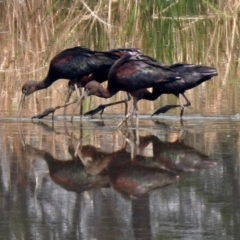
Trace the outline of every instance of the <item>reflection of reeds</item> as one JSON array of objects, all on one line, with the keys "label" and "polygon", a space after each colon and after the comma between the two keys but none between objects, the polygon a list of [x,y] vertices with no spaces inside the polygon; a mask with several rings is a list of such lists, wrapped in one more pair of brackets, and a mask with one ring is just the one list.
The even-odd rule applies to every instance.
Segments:
[{"label": "reflection of reeds", "polygon": [[[206,99],[206,102],[215,102],[215,108],[221,109],[220,100],[223,96],[220,90],[223,86],[228,86],[226,79],[232,71],[233,62],[238,61],[239,51],[235,43],[239,41],[239,27],[236,23],[238,18],[237,13],[239,6],[238,0],[226,1],[219,1],[217,5],[210,1],[174,1],[170,3],[163,1],[154,1],[150,4],[146,1],[106,1],[96,1],[83,0],[71,2],[49,0],[41,3],[35,0],[28,0],[24,1],[8,1],[1,5],[1,27],[2,31],[0,41],[3,47],[0,56],[0,70],[4,75],[2,91],[10,99],[18,99],[20,95],[20,88],[23,82],[29,79],[42,79],[46,74],[50,59],[57,53],[63,49],[71,46],[80,45],[102,50],[115,47],[138,47],[145,53],[153,56],[163,62],[170,64],[176,62],[188,62],[205,64],[218,67],[219,75],[224,77],[206,85],[219,93],[215,101]],[[36,93],[34,97],[29,97],[28,107],[36,112],[50,105],[54,105],[63,100],[61,93],[64,92],[65,83],[63,80],[47,90]],[[194,107],[199,108],[198,98],[194,97],[200,89],[189,91],[190,99]],[[163,104],[167,101],[177,101],[171,96],[164,96],[156,104]],[[153,109],[153,104],[145,101],[140,109]],[[207,95],[206,91],[202,91],[204,98],[216,97],[215,93]],[[207,90],[205,83],[198,88]],[[122,99],[124,95],[120,94],[115,99]],[[35,96],[45,101],[35,101]],[[96,105],[94,100],[92,106]]]}]

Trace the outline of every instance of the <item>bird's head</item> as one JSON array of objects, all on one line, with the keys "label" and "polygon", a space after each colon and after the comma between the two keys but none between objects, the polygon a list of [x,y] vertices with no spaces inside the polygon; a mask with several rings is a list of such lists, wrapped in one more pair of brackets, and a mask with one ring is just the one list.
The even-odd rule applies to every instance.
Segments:
[{"label": "bird's head", "polygon": [[87,96],[94,95],[99,96],[99,93],[101,84],[95,81],[92,81],[86,84],[84,90],[85,88],[85,92]]},{"label": "bird's head", "polygon": [[30,80],[23,84],[22,89],[22,95],[20,101],[18,110],[19,114],[19,118],[21,118],[21,111],[22,107],[25,97],[25,96],[29,95],[38,90],[38,87],[39,85],[37,81]]},{"label": "bird's head", "polygon": [[22,89],[22,94],[26,96],[27,96],[38,90],[38,82],[36,81],[30,80],[23,84]]}]

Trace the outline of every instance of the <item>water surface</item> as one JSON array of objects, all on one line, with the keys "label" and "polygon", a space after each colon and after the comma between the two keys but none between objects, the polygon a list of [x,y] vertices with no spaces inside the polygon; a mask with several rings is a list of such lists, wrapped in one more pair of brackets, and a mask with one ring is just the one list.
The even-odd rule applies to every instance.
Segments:
[{"label": "water surface", "polygon": [[[57,121],[53,124],[49,121],[35,123],[25,120],[20,127],[20,134],[16,121],[1,121],[1,196],[1,207],[2,223],[0,229],[3,239],[21,238],[28,239],[160,239],[238,239],[239,235],[239,170],[238,131],[240,122],[226,119],[192,119],[184,121],[184,131],[179,122],[170,118],[154,122],[148,119],[141,119],[139,131],[139,145],[135,146],[136,130],[130,126],[123,127],[121,131],[116,131],[116,119],[103,121],[84,119],[81,124],[78,120],[74,124]],[[21,141],[26,142],[23,149]]]}]

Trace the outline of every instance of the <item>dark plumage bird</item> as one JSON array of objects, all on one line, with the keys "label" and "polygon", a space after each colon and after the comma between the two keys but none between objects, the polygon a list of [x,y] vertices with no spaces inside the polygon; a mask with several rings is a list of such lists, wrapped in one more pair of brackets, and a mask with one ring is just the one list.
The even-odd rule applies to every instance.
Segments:
[{"label": "dark plumage bird", "polygon": [[[210,79],[214,76],[218,75],[216,68],[208,67],[209,66],[200,65],[186,64],[178,63],[170,66],[168,66],[172,69],[180,73],[182,78],[177,81],[166,82],[160,86],[154,87],[152,93],[146,90],[142,90],[137,93],[135,93],[137,97],[137,101],[143,99],[153,101],[163,94],[172,94],[177,97],[179,101],[179,105],[167,105],[156,110],[152,115],[156,115],[160,113],[166,113],[169,109],[179,107],[181,108],[180,117],[182,117],[184,112],[184,107],[190,106],[191,104],[185,94],[185,91],[193,88]],[[179,95],[182,95],[186,101],[184,105],[180,100]]]},{"label": "dark plumage bird", "polygon": [[134,98],[134,107],[131,112],[129,112],[123,121],[119,125],[119,126],[128,118],[132,115],[134,110],[137,111],[137,104],[135,94],[137,90],[153,87],[159,87],[166,82],[179,80],[181,78],[178,72],[168,67],[143,56],[140,55],[136,56],[131,56],[130,54],[126,54],[114,63],[109,72],[108,79],[108,85],[106,90],[101,84],[95,81],[88,82],[85,87],[85,94],[83,97],[87,95],[94,95],[103,98],[109,98],[116,94],[119,91],[125,91],[131,94]]},{"label": "dark plumage bird", "polygon": [[[181,63],[177,63],[168,67],[177,72],[181,75],[181,79],[174,81],[166,81],[162,84],[158,86],[154,87],[152,92],[150,92],[146,89],[142,89],[135,92],[136,101],[143,99],[153,101],[155,100],[163,94],[174,94],[179,100],[179,105],[167,105],[156,110],[151,116],[166,112],[172,108],[181,107],[180,117],[182,117],[184,112],[184,108],[191,105],[190,101],[186,98],[185,91],[193,88],[208,80],[209,80],[213,77],[218,75],[216,68],[214,68],[202,65],[185,64]],[[185,105],[181,102],[179,96],[182,95],[186,101]],[[99,107],[95,109],[88,112],[94,114],[99,111]]]},{"label": "dark plumage bird", "polygon": [[[78,78],[78,85],[77,83],[78,88],[84,88],[88,82],[95,80],[96,81],[100,83],[107,81],[110,68],[111,67],[107,68],[103,71],[102,69],[98,70],[98,69],[93,72],[90,75],[82,77],[83,78]],[[136,55],[141,53],[138,49],[134,48],[116,48],[108,51],[108,52],[120,57],[124,56],[125,54]],[[69,101],[72,94],[75,89],[74,85],[73,85],[72,81],[69,81],[68,86],[68,94],[66,100],[67,103]],[[128,95],[126,99],[121,101],[116,102],[112,103],[114,104],[126,103],[131,99],[129,95]],[[107,104],[107,106],[111,106],[111,104]],[[102,115],[104,109],[101,112]]]},{"label": "dark plumage bird", "polygon": [[[94,80],[100,83],[107,81],[110,68],[112,67],[110,65],[109,68],[105,68],[104,71],[101,69],[97,69],[87,76],[81,77],[78,78],[77,83],[78,88],[82,87],[84,88],[87,83]],[[125,55],[125,54],[136,55],[141,53],[138,49],[134,48],[117,48],[106,51],[119,57],[121,57]],[[73,91],[75,90],[74,85],[72,81],[69,81],[68,84],[69,89],[69,93],[67,99],[68,101]]]},{"label": "dark plumage bird", "polygon": [[[87,76],[92,73],[96,70],[100,71],[104,71],[112,66],[112,64],[120,57],[115,54],[108,52],[91,51],[91,50],[86,48],[80,47],[73,47],[65,50],[56,55],[51,61],[49,66],[49,70],[47,76],[41,81],[27,81],[22,87],[22,97],[19,106],[19,114],[20,116],[23,101],[26,96],[31,94],[36,91],[47,88],[58,79],[69,79],[74,84],[76,89],[78,80],[85,76]],[[78,96],[80,99],[80,94],[78,90]]]},{"label": "dark plumage bird", "polygon": [[[113,63],[122,56],[127,53],[131,55],[139,54],[141,52],[137,49],[133,48],[117,48],[110,50],[106,52],[100,52],[92,51],[88,49],[78,47],[73,49],[68,49],[59,54],[51,61],[50,66],[49,72],[53,72],[53,71],[57,66],[57,70],[67,71],[70,80],[68,84],[69,89],[67,97],[65,101],[65,105],[59,106],[45,110],[44,113],[37,115],[32,118],[42,118],[46,116],[51,113],[54,114],[55,110],[68,105],[71,95],[74,90],[78,90],[77,91],[78,96],[80,96],[79,88],[84,87],[90,81],[94,80],[101,83],[107,80],[109,71]],[[28,95],[28,91],[25,90],[28,89],[34,84],[29,82],[23,86],[23,91],[27,91],[26,95]],[[117,103],[126,103],[131,99],[129,95],[125,100],[120,101]],[[35,82],[38,86],[38,91],[41,85],[47,81],[45,80],[41,82]],[[67,78],[67,74],[63,75],[60,71],[57,75],[66,76],[61,78]],[[50,86],[45,84],[44,88]],[[50,83],[56,80],[51,79]],[[62,61],[65,64],[61,64]],[[60,66],[58,66],[60,62]],[[66,107],[64,111],[66,111]]]}]

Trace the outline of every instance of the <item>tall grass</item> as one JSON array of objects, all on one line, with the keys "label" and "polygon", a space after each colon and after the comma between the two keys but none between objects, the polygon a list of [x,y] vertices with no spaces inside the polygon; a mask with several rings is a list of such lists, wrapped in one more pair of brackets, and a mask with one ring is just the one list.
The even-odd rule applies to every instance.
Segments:
[{"label": "tall grass", "polygon": [[[176,62],[186,62],[207,64],[218,67],[220,79],[207,85],[218,90],[213,93],[208,93],[215,95],[218,91],[218,100],[223,97],[221,89],[228,84],[228,78],[229,74],[233,76],[237,74],[239,51],[237,43],[239,39],[239,27],[237,23],[239,6],[239,0],[226,1],[220,0],[199,0],[195,1],[187,0],[179,0],[165,1],[161,0],[149,1],[107,0],[94,1],[86,0],[70,1],[48,0],[40,2],[36,0],[16,1],[11,0],[1,4],[1,40],[2,50],[0,57],[0,70],[2,74],[2,94],[13,100],[15,109],[19,98],[21,85],[28,79],[41,79],[46,75],[51,58],[65,48],[77,45],[82,45],[93,49],[104,50],[116,47],[138,47],[144,52],[168,64]],[[35,96],[45,99],[45,103],[37,102],[35,97],[29,97],[30,103],[27,107],[32,109],[36,112],[48,105],[53,105],[53,102],[63,101],[62,96],[66,82],[62,81],[45,91],[37,92]],[[176,101],[174,97],[164,96],[157,104],[169,101]],[[193,104],[199,104],[194,101],[193,95],[198,89],[189,92],[190,98],[193,98]],[[153,103],[143,103],[151,106],[147,109],[154,109]],[[220,105],[215,107],[221,109]]]}]

